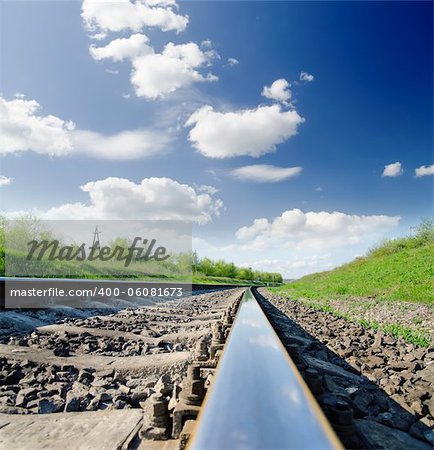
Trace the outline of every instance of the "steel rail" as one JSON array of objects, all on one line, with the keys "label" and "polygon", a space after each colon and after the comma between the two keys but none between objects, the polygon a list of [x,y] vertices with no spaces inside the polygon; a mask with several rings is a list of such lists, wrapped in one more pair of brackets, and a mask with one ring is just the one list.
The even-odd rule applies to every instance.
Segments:
[{"label": "steel rail", "polygon": [[234,449],[289,450],[326,450],[343,448],[328,422],[254,296],[249,288],[245,293],[217,368],[215,378],[205,399],[189,444],[189,450],[230,450]]}]

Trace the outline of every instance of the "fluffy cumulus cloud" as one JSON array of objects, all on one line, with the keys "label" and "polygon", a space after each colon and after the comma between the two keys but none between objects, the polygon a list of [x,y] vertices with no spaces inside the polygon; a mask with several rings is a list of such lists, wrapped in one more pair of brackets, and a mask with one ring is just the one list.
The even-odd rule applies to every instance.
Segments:
[{"label": "fluffy cumulus cloud", "polygon": [[0,175],[0,187],[9,185],[13,182],[13,178],[2,175]]},{"label": "fluffy cumulus cloud", "polygon": [[90,182],[80,188],[89,195],[89,201],[85,203],[67,203],[39,214],[44,219],[123,219],[130,220],[146,218],[150,220],[191,220],[202,224],[211,221],[213,216],[218,216],[223,205],[222,201],[207,193],[200,193],[192,187],[169,178],[145,178],[138,184],[127,179],[112,177],[106,179]]},{"label": "fluffy cumulus cloud", "polygon": [[285,105],[290,99],[292,94],[290,88],[289,90],[290,85],[288,81],[284,79],[279,79],[274,81],[271,86],[266,86],[263,88],[262,95],[263,96],[269,99],[284,103]]},{"label": "fluffy cumulus cloud", "polygon": [[274,151],[277,145],[283,142],[296,134],[298,127],[304,120],[295,110],[283,111],[278,104],[270,106],[260,106],[256,108],[231,112],[218,112],[208,105],[201,108],[192,114],[185,125],[192,128],[189,133],[189,139],[197,150],[205,156],[213,158],[225,158],[245,155],[257,157]]},{"label": "fluffy cumulus cloud", "polygon": [[18,98],[8,101],[0,96],[0,127],[2,137],[0,141],[0,154],[14,153],[14,152],[30,150],[39,153],[51,155],[64,155],[72,151],[73,147],[71,137],[71,132],[75,126],[73,122],[64,120],[52,115],[44,115],[40,114],[41,107],[37,101]]},{"label": "fluffy cumulus cloud", "polygon": [[299,80],[301,81],[308,82],[312,82],[314,80],[314,76],[304,71],[301,71],[299,75]]},{"label": "fluffy cumulus cloud", "polygon": [[251,226],[246,226],[241,228],[237,230],[236,235],[237,239],[244,240],[249,240],[254,238],[258,235],[266,232],[269,228],[269,221],[265,218],[261,218],[254,220]]},{"label": "fluffy cumulus cloud", "polygon": [[152,100],[161,99],[181,88],[189,87],[192,83],[217,81],[217,77],[210,73],[206,73],[206,67],[211,66],[211,59],[220,59],[220,55],[212,49],[212,43],[208,41],[203,41],[200,46],[192,42],[177,45],[172,42],[167,43],[161,53],[156,52],[151,45],[147,36],[139,31],[146,27],[157,27],[165,31],[174,30],[179,32],[184,30],[188,22],[188,18],[175,13],[178,7],[177,3],[173,0],[108,1],[84,0],[82,7],[82,17],[86,28],[93,33],[92,38],[99,40],[106,38],[111,33],[129,29],[136,32],[130,36],[114,39],[104,46],[90,45],[89,52],[95,60],[111,59],[115,61],[128,60],[131,64],[131,82],[137,96]]},{"label": "fluffy cumulus cloud", "polygon": [[430,165],[432,166],[420,166],[420,167],[415,169],[415,176],[418,177],[433,175],[434,175],[434,164]]},{"label": "fluffy cumulus cloud", "polygon": [[153,53],[153,49],[148,45],[149,41],[148,37],[143,34],[134,34],[127,38],[123,38],[115,39],[105,46],[101,47],[96,47],[95,45],[91,45],[89,51],[94,60],[100,60],[110,58],[114,61],[120,61],[129,58],[133,58],[142,55]]},{"label": "fluffy cumulus cloud", "polygon": [[299,167],[278,167],[271,165],[263,165],[260,164],[256,165],[250,165],[237,168],[231,171],[231,174],[236,178],[245,181],[260,182],[258,183],[269,182],[279,182],[290,178],[300,174],[303,168]]},{"label": "fluffy cumulus cloud", "polygon": [[4,154],[28,151],[55,156],[63,156],[77,154],[105,159],[124,160],[148,157],[164,152],[172,140],[169,133],[152,129],[142,129],[122,131],[111,135],[107,135],[87,130],[76,129],[73,123],[51,115],[40,115],[40,105],[34,100],[29,100],[18,98],[8,101],[0,97],[0,128],[2,136],[0,143],[0,154]]},{"label": "fluffy cumulus cloud", "polygon": [[188,16],[178,14],[176,0],[138,0],[134,1],[124,0],[84,0],[82,4],[82,11],[81,15],[86,28],[98,37],[108,32],[119,32],[125,30],[139,31],[145,27],[159,28],[163,31],[174,31],[179,32],[184,31],[188,23]]},{"label": "fluffy cumulus cloud", "polygon": [[257,244],[264,243],[268,246],[273,244],[291,247],[302,247],[321,248],[336,247],[359,243],[364,237],[385,232],[394,228],[398,225],[400,218],[396,216],[374,215],[367,216],[351,215],[340,212],[304,212],[299,209],[286,210],[279,216],[270,221],[266,218],[256,219],[251,225],[240,228],[236,233],[236,238],[242,241],[255,240]]},{"label": "fluffy cumulus cloud", "polygon": [[134,87],[137,96],[149,99],[155,99],[162,98],[182,87],[189,87],[193,82],[216,81],[217,77],[211,74],[203,74],[198,70],[204,66],[208,66],[210,62],[216,55],[214,51],[202,51],[196,43],[191,42],[186,44],[177,45],[170,43],[165,46],[162,53],[153,53],[137,57],[132,60],[132,64],[133,68],[131,76],[131,81]]},{"label": "fluffy cumulus cloud", "polygon": [[383,169],[382,177],[397,177],[402,175],[403,174],[403,170],[402,165],[400,162],[396,162],[384,166],[384,171]]}]

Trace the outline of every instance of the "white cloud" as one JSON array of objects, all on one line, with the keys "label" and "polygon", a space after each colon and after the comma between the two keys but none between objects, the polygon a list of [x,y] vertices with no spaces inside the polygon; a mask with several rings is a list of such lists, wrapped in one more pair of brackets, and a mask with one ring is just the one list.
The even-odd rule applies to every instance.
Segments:
[{"label": "white cloud", "polygon": [[299,79],[300,81],[311,82],[314,80],[314,76],[304,71],[301,71],[299,75]]},{"label": "white cloud", "polygon": [[138,184],[123,178],[110,177],[105,179],[87,183],[81,187],[82,191],[88,193],[89,197],[88,203],[67,203],[38,214],[44,219],[124,219],[129,220],[145,218],[151,220],[163,219],[180,220],[191,220],[203,224],[211,221],[213,216],[218,216],[223,205],[221,199],[214,199],[210,194],[200,193],[192,187],[186,184],[181,184],[171,178],[145,178]]},{"label": "white cloud", "polygon": [[0,96],[0,119],[1,127],[0,154],[14,153],[14,152],[30,150],[39,153],[58,156],[67,154],[72,151],[71,131],[76,127],[72,121],[65,121],[52,115],[39,115],[38,113],[41,107],[35,100],[26,100],[22,98],[18,98],[8,101]]},{"label": "white cloud", "polygon": [[212,41],[208,39],[203,41],[202,41],[200,45],[201,45],[202,48],[208,48],[208,49],[212,48]]},{"label": "white cloud", "polygon": [[119,73],[119,71],[117,70],[109,69],[105,69],[105,72],[113,75],[118,75]]},{"label": "white cloud", "polygon": [[383,169],[382,177],[395,177],[400,176],[403,174],[403,170],[402,165],[400,162],[396,162],[384,166],[384,171]]},{"label": "white cloud", "polygon": [[103,40],[107,37],[107,33],[96,33],[89,36],[91,39],[99,41]]},{"label": "white cloud", "polygon": [[255,219],[250,227],[243,227],[239,229],[236,233],[237,239],[244,240],[248,240],[252,239],[262,232],[266,232],[269,228],[269,221],[265,218],[261,218],[259,219]]},{"label": "white cloud", "polygon": [[420,167],[415,169],[415,176],[418,177],[426,176],[430,175],[434,175],[434,164],[430,165],[432,166],[420,166]]},{"label": "white cloud", "polygon": [[145,0],[132,2],[128,0],[84,0],[82,4],[82,11],[81,15],[85,26],[89,31],[97,34],[108,32],[117,32],[129,29],[133,31],[139,31],[144,27],[149,27],[158,28],[164,31],[174,31],[179,32],[184,31],[188,23],[188,16],[179,15],[175,12],[178,4],[174,1],[163,1]]},{"label": "white cloud", "polygon": [[270,99],[287,104],[287,101],[290,100],[292,94],[290,88],[289,90],[290,85],[288,81],[284,79],[279,79],[274,81],[270,87],[266,86],[264,87],[261,95],[269,99]]},{"label": "white cloud", "polygon": [[304,212],[298,209],[286,210],[279,216],[270,221],[264,218],[254,220],[252,225],[240,228],[236,233],[236,238],[242,241],[254,240],[258,246],[262,243],[268,247],[275,245],[279,247],[283,245],[288,248],[329,248],[357,244],[367,236],[382,233],[397,226],[400,218],[396,216],[374,215],[369,216],[351,215],[340,212]]},{"label": "white cloud", "polygon": [[251,267],[255,270],[262,270],[270,272],[276,272],[284,274],[291,274],[312,270],[323,270],[330,269],[333,265],[331,261],[331,254],[325,254],[300,256],[295,258],[285,260],[280,258],[260,260],[246,263],[245,265]]},{"label": "white cloud", "polygon": [[110,58],[114,61],[119,61],[136,57],[140,55],[144,55],[153,53],[153,49],[148,45],[149,41],[148,37],[143,34],[134,34],[127,38],[116,39],[112,41],[104,47],[97,47],[94,45],[90,45],[89,51],[93,59],[100,60]]},{"label": "white cloud", "polygon": [[237,241],[214,237],[210,240],[196,236],[193,240],[193,246],[201,257],[206,256],[216,259],[231,259],[236,265],[267,271],[281,272],[285,278],[297,278],[306,274],[330,269],[353,259],[355,254],[364,254],[369,248],[385,238],[393,237],[401,217],[381,215],[352,215],[341,212],[304,212],[298,209],[291,209],[272,219],[264,218],[255,219],[250,225],[240,228],[236,233]]},{"label": "white cloud", "polygon": [[193,42],[177,45],[172,42],[167,43],[161,53],[156,52],[154,48],[149,44],[149,38],[141,31],[146,27],[157,27],[164,31],[173,30],[180,32],[186,28],[188,21],[188,16],[184,16],[174,13],[179,8],[175,0],[84,0],[82,6],[82,16],[85,28],[92,33],[91,38],[99,40],[105,38],[112,32],[131,30],[135,33],[127,38],[123,37],[115,39],[103,46],[90,45],[89,50],[91,57],[96,60],[111,59],[115,61],[127,60],[132,64],[130,80],[137,96],[152,100],[161,99],[181,88],[189,87],[192,83],[218,81],[217,77],[210,73],[204,73],[203,69],[210,66],[213,59],[220,59],[220,55],[212,48],[212,41],[206,40],[199,45]]},{"label": "white cloud", "polygon": [[318,192],[322,192],[323,190],[323,188],[319,186],[315,188],[315,191]]},{"label": "white cloud", "polygon": [[83,154],[94,157],[115,160],[130,160],[144,158],[160,154],[165,151],[172,139],[167,134],[145,129],[123,131],[112,135],[105,135],[96,132],[83,130],[76,130],[73,135],[74,152]]},{"label": "white cloud", "polygon": [[137,96],[152,99],[164,98],[164,97],[180,88],[190,86],[193,82],[217,81],[217,77],[211,74],[204,75],[199,72],[198,69],[209,64],[212,59],[216,57],[216,53],[212,51],[203,52],[196,43],[191,42],[186,44],[176,45],[172,43],[168,43],[164,48],[163,53],[155,53],[137,57],[132,60],[133,70],[131,76],[131,81],[134,87]]},{"label": "white cloud", "polygon": [[227,61],[228,65],[233,66],[239,64],[239,61],[235,58],[231,58],[233,57],[227,59]]},{"label": "white cloud", "polygon": [[301,173],[302,169],[301,167],[290,167],[284,168],[271,165],[263,165],[260,164],[254,165],[245,166],[232,170],[231,173],[234,177],[244,181],[263,182],[277,182],[285,180],[295,176]]},{"label": "white cloud", "polygon": [[41,107],[35,100],[25,100],[21,98],[8,101],[0,97],[0,118],[2,139],[0,141],[0,154],[28,151],[55,156],[62,156],[78,154],[94,157],[109,159],[124,160],[148,157],[163,152],[168,146],[171,141],[170,134],[163,130],[145,129],[129,130],[109,135],[87,130],[75,129],[73,122],[64,120],[51,115],[44,116],[37,114]]},{"label": "white cloud", "polygon": [[220,190],[213,186],[209,185],[194,185],[195,188],[197,192],[206,193],[210,195],[215,195],[216,193],[220,191]]},{"label": "white cloud", "polygon": [[246,155],[257,157],[274,151],[276,146],[297,133],[297,128],[304,120],[295,110],[287,111],[282,111],[280,105],[260,106],[255,109],[250,109],[224,113],[214,111],[212,107],[208,105],[199,109],[191,115],[185,125],[194,127],[189,131],[189,139],[198,150],[205,156],[213,158],[223,158]]},{"label": "white cloud", "polygon": [[0,187],[9,185],[13,182],[13,178],[2,175],[0,175]]}]

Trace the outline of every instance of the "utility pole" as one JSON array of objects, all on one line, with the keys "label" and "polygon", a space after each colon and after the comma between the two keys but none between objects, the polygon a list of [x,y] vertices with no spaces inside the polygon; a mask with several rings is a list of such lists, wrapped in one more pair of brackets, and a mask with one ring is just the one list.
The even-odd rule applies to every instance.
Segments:
[{"label": "utility pole", "polygon": [[92,249],[95,250],[100,250],[101,246],[100,245],[100,237],[99,239],[100,233],[98,229],[98,227],[97,225],[93,234],[94,235],[93,240]]}]

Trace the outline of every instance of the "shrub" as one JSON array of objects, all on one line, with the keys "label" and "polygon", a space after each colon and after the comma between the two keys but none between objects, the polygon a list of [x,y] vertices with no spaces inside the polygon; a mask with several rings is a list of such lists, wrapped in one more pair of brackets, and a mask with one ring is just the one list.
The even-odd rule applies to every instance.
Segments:
[{"label": "shrub", "polygon": [[397,253],[406,250],[422,247],[434,243],[434,219],[424,219],[415,230],[414,235],[402,238],[393,239],[389,240],[385,240],[376,246],[370,249],[367,254],[368,257],[380,257]]}]

